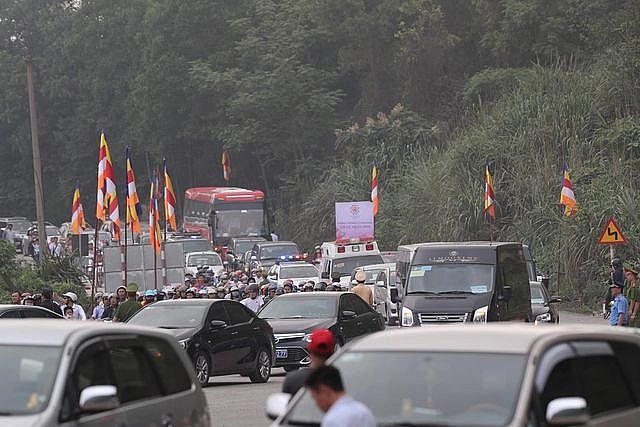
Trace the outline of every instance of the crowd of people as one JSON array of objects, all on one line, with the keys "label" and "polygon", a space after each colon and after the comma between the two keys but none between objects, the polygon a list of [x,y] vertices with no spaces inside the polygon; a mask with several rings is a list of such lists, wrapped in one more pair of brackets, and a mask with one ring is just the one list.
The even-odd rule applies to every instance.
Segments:
[{"label": "crowd of people", "polygon": [[623,326],[640,327],[640,318],[637,316],[640,309],[640,282],[639,278],[640,270],[640,264],[634,261],[630,260],[623,262],[617,257],[611,261],[610,270],[610,276],[607,282],[608,286],[608,292],[605,298],[605,313],[608,315],[611,326]]}]

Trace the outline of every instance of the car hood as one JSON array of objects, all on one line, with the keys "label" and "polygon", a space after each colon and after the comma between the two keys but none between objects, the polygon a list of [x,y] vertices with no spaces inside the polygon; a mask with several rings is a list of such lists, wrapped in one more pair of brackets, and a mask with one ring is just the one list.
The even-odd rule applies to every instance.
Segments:
[{"label": "car hood", "polygon": [[198,328],[161,328],[164,330],[170,333],[175,336],[175,337],[178,341],[189,338],[196,334],[198,330]]},{"label": "car hood", "polygon": [[321,319],[264,319],[271,325],[274,334],[297,333],[307,333],[319,328],[328,328],[337,322],[335,318],[323,318]]},{"label": "car hood", "polygon": [[420,313],[428,313],[449,314],[468,313],[472,312],[479,308],[489,305],[491,293],[485,293],[483,294],[455,294],[433,295],[422,295],[418,294],[410,295],[406,295],[403,301],[403,305],[413,311]]}]

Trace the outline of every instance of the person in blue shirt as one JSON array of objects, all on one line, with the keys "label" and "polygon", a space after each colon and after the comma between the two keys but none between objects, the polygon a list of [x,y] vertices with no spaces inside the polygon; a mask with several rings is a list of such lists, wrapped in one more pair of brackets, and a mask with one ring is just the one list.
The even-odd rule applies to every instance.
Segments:
[{"label": "person in blue shirt", "polygon": [[610,321],[611,326],[624,326],[628,325],[629,312],[628,311],[628,301],[622,293],[622,286],[620,282],[614,281],[610,286],[611,291],[613,300],[613,304],[611,308],[611,312]]}]

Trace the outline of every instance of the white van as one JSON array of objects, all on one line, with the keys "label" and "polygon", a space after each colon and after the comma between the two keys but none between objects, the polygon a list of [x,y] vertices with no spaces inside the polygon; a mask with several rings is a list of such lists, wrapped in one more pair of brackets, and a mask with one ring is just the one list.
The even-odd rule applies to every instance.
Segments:
[{"label": "white van", "polygon": [[381,264],[384,262],[378,247],[377,242],[373,240],[370,241],[352,240],[325,242],[321,245],[321,258],[319,268],[319,281],[330,283],[334,277],[340,277],[340,285],[344,290],[349,289],[349,279],[354,269],[361,266],[373,264]]}]

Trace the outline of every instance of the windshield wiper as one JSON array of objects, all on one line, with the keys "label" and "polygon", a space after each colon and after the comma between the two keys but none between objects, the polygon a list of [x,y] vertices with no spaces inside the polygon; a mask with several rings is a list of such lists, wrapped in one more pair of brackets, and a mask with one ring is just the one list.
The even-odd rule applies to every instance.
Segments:
[{"label": "windshield wiper", "polygon": [[407,295],[416,294],[437,294],[436,292],[423,290],[417,290],[415,291],[407,292]]},{"label": "windshield wiper", "polygon": [[439,294],[471,294],[473,293],[469,291],[459,290],[451,290],[447,291],[443,291],[437,293]]}]

